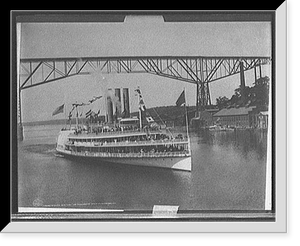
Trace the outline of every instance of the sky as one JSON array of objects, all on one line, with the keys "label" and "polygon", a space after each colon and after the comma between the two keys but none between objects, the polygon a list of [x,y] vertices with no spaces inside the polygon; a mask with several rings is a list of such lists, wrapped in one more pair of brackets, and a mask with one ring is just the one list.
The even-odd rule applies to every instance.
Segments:
[{"label": "sky", "polygon": [[[165,23],[161,17],[140,17],[128,16],[123,23],[21,23],[21,41],[20,58],[89,57],[87,56],[176,56],[271,56],[271,26],[269,22],[191,22]],[[102,74],[98,73],[76,76],[28,89],[22,91],[22,116],[23,122],[64,118],[63,113],[52,117],[52,112],[60,105],[65,103],[67,112],[71,109],[71,103],[78,102],[86,102],[94,96],[103,95],[103,83],[112,88],[121,87],[128,87],[130,91],[131,102],[130,104],[132,112],[137,110],[137,99],[134,95],[133,89],[139,86],[143,94],[144,100],[147,107],[174,105],[178,97],[184,88],[186,89],[188,105],[195,105],[196,89],[195,85],[171,79],[148,74]],[[212,83],[210,88],[212,103],[215,103],[215,99],[220,96],[230,97],[239,85],[239,74]],[[100,108],[102,115],[105,111],[104,100],[100,99],[88,107],[83,107],[79,109],[86,113],[91,107],[94,111]],[[246,85],[251,85],[254,81],[254,72],[250,71],[245,73]],[[263,75],[270,76],[270,68],[263,68]]]}]

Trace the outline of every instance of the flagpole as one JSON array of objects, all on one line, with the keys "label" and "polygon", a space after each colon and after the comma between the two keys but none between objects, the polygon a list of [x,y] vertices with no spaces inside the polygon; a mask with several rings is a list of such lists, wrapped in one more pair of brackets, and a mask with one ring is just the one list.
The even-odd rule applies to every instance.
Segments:
[{"label": "flagpole", "polygon": [[105,120],[107,124],[108,121],[108,111],[107,96],[107,92],[106,90],[105,99],[105,108],[104,106],[105,110]]},{"label": "flagpole", "polygon": [[[72,117],[68,117],[70,122],[70,129],[71,131],[72,121]],[[70,113],[69,114],[70,116]]]},{"label": "flagpole", "polygon": [[[138,100],[138,104],[139,114],[139,119],[140,129],[142,129],[142,114],[140,104],[140,95],[138,92],[138,98],[137,96]],[[139,90],[139,87],[138,88]]]},{"label": "flagpole", "polygon": [[76,106],[76,128],[78,131],[78,106]]},{"label": "flagpole", "polygon": [[188,140],[189,142],[189,137],[188,122],[187,108],[186,105],[186,91],[184,86],[184,92],[185,102],[184,103],[185,107],[185,111],[186,125],[186,129]]},{"label": "flagpole", "polygon": [[[186,120],[186,130],[187,134],[188,146],[188,154],[191,154],[191,147],[189,135],[188,122],[188,117],[186,105],[187,100],[186,99],[186,92],[184,87],[185,102],[185,106]],[[191,164],[191,168],[192,170],[192,166]]]},{"label": "flagpole", "polygon": [[66,104],[64,101],[64,111],[65,123],[65,127],[67,130],[67,124],[66,111],[67,111],[66,108]]},{"label": "flagpole", "polygon": [[66,111],[67,111],[66,108],[66,95],[64,92],[64,111],[65,123],[65,127],[67,130],[67,124]]},{"label": "flagpole", "polygon": [[71,131],[72,123],[72,115],[71,113],[71,117],[69,117],[70,115],[71,112],[72,114],[72,109],[69,113],[68,120],[69,118],[70,124],[70,129]]},{"label": "flagpole", "polygon": [[82,113],[82,109],[79,116],[79,125],[80,123],[82,127],[83,126]]},{"label": "flagpole", "polygon": [[[80,121],[81,117],[79,114],[79,118],[78,121],[79,119],[79,124],[82,125],[83,125],[82,121],[81,119]],[[79,113],[81,114],[80,111]]]}]

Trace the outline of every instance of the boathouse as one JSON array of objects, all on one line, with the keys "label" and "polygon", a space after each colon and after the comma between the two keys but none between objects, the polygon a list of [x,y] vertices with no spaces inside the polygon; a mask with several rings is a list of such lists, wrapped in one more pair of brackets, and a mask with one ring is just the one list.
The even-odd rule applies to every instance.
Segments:
[{"label": "boathouse", "polygon": [[213,120],[215,124],[219,124],[223,126],[245,127],[258,127],[258,113],[256,109],[256,106],[252,106],[248,107],[238,107],[224,108],[219,111],[213,115]]},{"label": "boathouse", "polygon": [[214,125],[214,121],[213,116],[215,113],[219,111],[219,109],[217,108],[213,108],[211,109],[205,109],[205,110],[200,112],[198,117],[195,117],[191,119],[191,126],[194,127],[198,126],[199,127],[205,127]]}]

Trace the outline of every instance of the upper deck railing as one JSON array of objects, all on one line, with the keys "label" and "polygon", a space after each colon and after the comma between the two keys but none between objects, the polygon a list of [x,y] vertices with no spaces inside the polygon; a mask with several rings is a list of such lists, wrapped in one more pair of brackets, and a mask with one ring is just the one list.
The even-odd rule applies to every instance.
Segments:
[{"label": "upper deck railing", "polygon": [[76,142],[76,141],[73,143],[69,141],[66,145],[70,146],[89,147],[103,147],[107,146],[111,147],[118,146],[128,146],[128,145],[132,146],[136,146],[155,145],[176,144],[188,143],[188,138],[182,138],[184,139],[177,139],[157,140],[153,140],[137,141],[133,141],[113,142]]},{"label": "upper deck railing", "polygon": [[[75,134],[77,133],[71,134],[70,133],[69,138],[76,139],[87,139],[98,138],[113,137],[117,137],[120,135],[122,136],[129,135],[133,136],[138,135],[146,135],[147,133],[146,131],[134,130],[126,130],[122,131],[111,131],[96,133],[86,133],[86,132]],[[158,134],[163,132],[158,130],[153,131],[149,130],[148,133],[151,134]]]},{"label": "upper deck railing", "polygon": [[71,155],[80,156],[92,157],[115,158],[141,158],[153,158],[158,157],[156,158],[163,157],[185,157],[190,156],[190,152],[188,151],[174,152],[161,152],[153,153],[149,152],[143,153],[112,153],[98,152],[80,151],[82,152],[70,151]]}]

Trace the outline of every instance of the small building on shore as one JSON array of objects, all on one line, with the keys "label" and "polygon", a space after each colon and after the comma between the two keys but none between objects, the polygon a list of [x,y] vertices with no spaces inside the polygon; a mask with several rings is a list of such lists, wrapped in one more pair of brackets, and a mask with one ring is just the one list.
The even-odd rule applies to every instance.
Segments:
[{"label": "small building on shore", "polygon": [[209,126],[214,125],[213,115],[220,110],[217,108],[213,108],[211,109],[206,109],[203,111],[199,112],[199,116],[191,119],[191,126],[197,127],[205,127]]},{"label": "small building on shore", "polygon": [[224,126],[243,127],[251,127],[255,128],[258,127],[258,112],[256,108],[256,106],[251,106],[249,107],[238,107],[224,108],[219,111],[213,115],[213,121],[217,124]]}]

